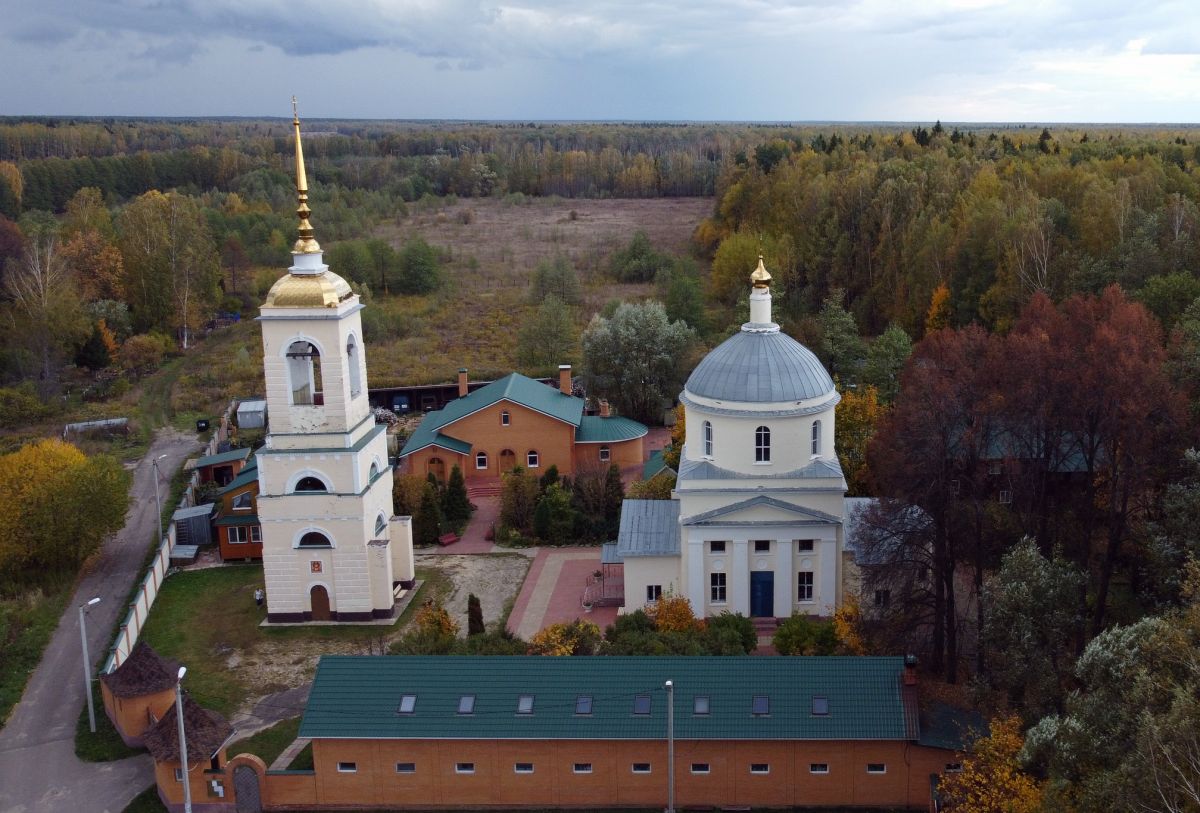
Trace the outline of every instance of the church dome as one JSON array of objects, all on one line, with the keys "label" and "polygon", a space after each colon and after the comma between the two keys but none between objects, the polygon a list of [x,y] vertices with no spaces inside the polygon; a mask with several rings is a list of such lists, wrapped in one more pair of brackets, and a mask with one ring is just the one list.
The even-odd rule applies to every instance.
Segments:
[{"label": "church dome", "polygon": [[684,386],[687,394],[719,401],[750,403],[772,403],[795,402],[821,397],[834,392],[834,383],[819,359],[808,349],[773,326],[774,330],[747,329],[749,325],[728,339],[707,355],[694,370]]},{"label": "church dome", "polygon": [[329,271],[317,274],[299,274],[291,273],[278,280],[268,292],[264,307],[290,308],[295,307],[316,307],[333,308],[353,293],[348,283],[338,275]]}]

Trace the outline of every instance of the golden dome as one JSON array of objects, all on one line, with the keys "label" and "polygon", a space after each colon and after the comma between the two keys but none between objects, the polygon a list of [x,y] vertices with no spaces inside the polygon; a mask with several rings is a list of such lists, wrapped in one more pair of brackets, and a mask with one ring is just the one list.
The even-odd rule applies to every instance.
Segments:
[{"label": "golden dome", "polygon": [[318,274],[288,274],[277,281],[268,293],[263,307],[291,308],[296,307],[316,307],[335,308],[341,302],[354,294],[349,285],[342,277],[329,271]]},{"label": "golden dome", "polygon": [[751,275],[752,284],[754,288],[764,288],[768,287],[772,276],[766,271],[763,261],[763,256],[760,254],[758,258],[758,265]]}]

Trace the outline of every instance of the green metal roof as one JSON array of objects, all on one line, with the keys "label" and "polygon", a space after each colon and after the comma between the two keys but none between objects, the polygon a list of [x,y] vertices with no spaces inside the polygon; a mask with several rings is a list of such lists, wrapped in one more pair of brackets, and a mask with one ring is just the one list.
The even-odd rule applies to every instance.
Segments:
[{"label": "green metal roof", "polygon": [[199,468],[246,459],[251,453],[251,448],[238,448],[217,454],[203,457],[197,460],[195,468]]},{"label": "green metal roof", "polygon": [[256,513],[240,513],[223,516],[213,522],[214,526],[231,526],[254,525],[260,525],[260,520]]},{"label": "green metal roof", "polygon": [[[902,657],[716,657],[322,656],[298,735],[307,738],[424,739],[664,739],[666,727],[666,679],[675,684],[675,735],[681,739],[734,740],[906,740],[907,732],[901,689]],[[769,697],[769,713],[759,717],[750,713],[755,694]],[[710,715],[693,715],[693,698],[698,694],[710,698]],[[650,695],[650,714],[634,715],[634,696]],[[462,695],[475,695],[474,714],[456,714]],[[518,697],[527,694],[534,696],[532,714],[517,714]],[[592,697],[592,714],[575,715],[577,697]],[[813,696],[828,698],[828,715],[813,714]],[[399,714],[402,695],[416,696],[412,714]]]},{"label": "green metal roof", "polygon": [[643,466],[642,475],[642,480],[649,481],[661,473],[668,472],[675,475],[675,471],[667,465],[664,458],[665,449],[653,452]]},{"label": "green metal roof", "polygon": [[575,439],[577,443],[592,443],[615,442],[630,440],[645,436],[648,432],[647,427],[633,420],[618,416],[612,416],[607,418],[596,416],[583,416],[577,430]]},{"label": "green metal roof", "polygon": [[407,455],[434,443],[466,454],[471,450],[471,445],[439,432],[443,428],[473,413],[504,400],[529,408],[578,427],[583,416],[584,399],[564,394],[556,388],[514,372],[451,402],[442,409],[428,413],[403,448],[401,455]]},{"label": "green metal roof", "polygon": [[218,495],[224,494],[236,489],[257,481],[257,458],[251,458],[235,478],[217,492]]}]

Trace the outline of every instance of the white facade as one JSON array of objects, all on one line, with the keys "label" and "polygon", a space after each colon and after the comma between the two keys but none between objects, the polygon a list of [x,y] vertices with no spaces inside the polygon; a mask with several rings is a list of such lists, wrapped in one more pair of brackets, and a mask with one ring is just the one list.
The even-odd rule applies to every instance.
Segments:
[{"label": "white facade", "polygon": [[[326,265],[309,229],[308,241],[298,241],[292,268],[272,288],[258,318],[262,328],[269,435],[257,454],[259,485],[257,504],[262,526],[264,572],[269,622],[290,622],[309,620],[361,621],[392,616],[394,584],[414,579],[411,522],[392,515],[392,473],[387,461],[386,427],[376,425],[369,407],[359,297]],[[298,176],[303,179],[303,163],[298,148]]]},{"label": "white facade", "polygon": [[[751,322],[699,364],[680,397],[685,412],[686,435],[674,497],[678,502],[678,527],[667,557],[651,557],[638,544],[631,524],[617,548],[623,550],[627,610],[642,607],[655,591],[655,578],[687,597],[698,615],[716,615],[726,611],[761,617],[785,617],[797,612],[828,617],[841,605],[844,481],[834,446],[834,409],[840,399],[829,376],[811,353],[785,335],[770,320],[770,292],[762,283],[751,293]],[[674,562],[675,573],[667,573],[659,562]]]}]

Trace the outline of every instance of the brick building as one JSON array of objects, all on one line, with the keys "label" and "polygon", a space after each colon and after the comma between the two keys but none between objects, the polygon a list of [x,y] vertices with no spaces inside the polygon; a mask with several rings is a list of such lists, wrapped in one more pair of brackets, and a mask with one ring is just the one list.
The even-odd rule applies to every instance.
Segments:
[{"label": "brick building", "polygon": [[584,415],[584,399],[573,395],[570,366],[562,365],[557,389],[515,372],[476,390],[468,392],[466,369],[459,371],[459,398],[426,415],[401,452],[409,472],[424,475],[431,473],[444,482],[455,464],[460,467],[466,479],[494,478],[518,465],[539,473],[554,464],[562,475],[570,475],[589,466],[607,466],[614,462],[622,468],[644,464],[645,425],[609,413],[604,403],[598,416]]}]

